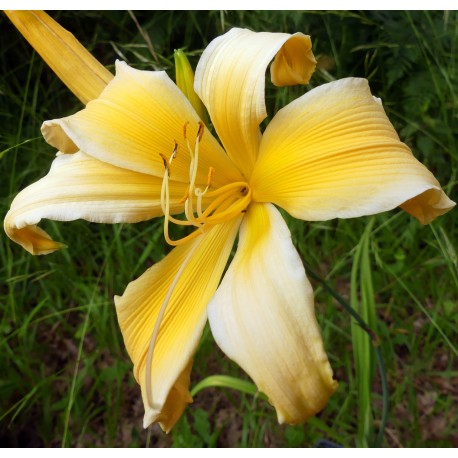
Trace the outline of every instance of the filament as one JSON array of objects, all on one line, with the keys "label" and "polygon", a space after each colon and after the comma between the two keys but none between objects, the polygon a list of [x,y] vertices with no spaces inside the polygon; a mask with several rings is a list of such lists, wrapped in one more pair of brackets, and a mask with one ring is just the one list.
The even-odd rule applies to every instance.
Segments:
[{"label": "filament", "polygon": [[[183,136],[186,143],[190,159],[189,170],[189,184],[186,193],[178,204],[184,204],[184,219],[175,218],[170,213],[170,197],[169,180],[173,172],[173,161],[177,155],[178,145],[176,141],[173,151],[169,158],[163,154],[160,154],[164,165],[164,172],[161,190],[161,207],[164,214],[164,236],[167,243],[173,246],[178,246],[196,237],[205,231],[206,227],[222,223],[238,216],[246,210],[251,200],[251,190],[246,182],[235,182],[227,184],[216,189],[212,189],[215,168],[209,166],[206,184],[204,190],[196,184],[198,172],[199,158],[199,146],[204,134],[205,127],[202,122],[198,122],[198,128],[193,149],[188,137],[188,121],[183,127]],[[169,223],[181,226],[193,226],[197,229],[179,240],[173,240],[169,235]],[[206,209],[204,204],[205,198]]]},{"label": "filament", "polygon": [[198,246],[202,243],[201,242],[196,242],[189,252],[175,275],[169,288],[159,311],[151,337],[146,360],[146,374],[145,379],[147,403],[152,408],[154,408],[151,375],[151,371],[154,352],[161,324],[171,297],[176,286],[184,270],[189,263]]},{"label": "filament", "polygon": [[[246,182],[235,182],[224,185],[216,189],[212,189],[215,168],[209,166],[206,185],[203,190],[196,185],[199,161],[199,146],[204,134],[204,124],[199,122],[194,148],[192,148],[187,134],[188,122],[183,127],[183,136],[190,156],[189,173],[189,186],[179,204],[184,204],[184,214],[186,219],[180,219],[173,217],[170,213],[170,188],[169,180],[173,173],[173,161],[176,157],[178,152],[178,145],[176,141],[170,158],[160,153],[164,166],[164,172],[161,190],[161,208],[164,214],[164,236],[167,243],[173,246],[179,246],[194,239],[205,232],[213,226],[230,220],[245,212],[251,201],[251,190]],[[161,325],[173,293],[186,267],[203,239],[194,243],[174,277],[170,285],[159,311],[150,340],[146,360],[146,396],[148,405],[153,408],[153,394],[151,369],[156,345]],[[195,226],[195,230],[179,240],[173,240],[169,233],[169,222],[181,226]],[[204,209],[204,198],[207,205]]]}]

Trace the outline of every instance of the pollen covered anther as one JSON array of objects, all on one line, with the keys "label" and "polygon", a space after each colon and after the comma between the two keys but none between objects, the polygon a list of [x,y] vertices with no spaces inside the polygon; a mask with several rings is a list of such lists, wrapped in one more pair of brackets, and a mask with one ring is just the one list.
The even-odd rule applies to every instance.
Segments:
[{"label": "pollen covered anther", "polygon": [[170,176],[170,164],[168,159],[164,154],[160,153],[159,154],[163,160],[164,166],[164,167],[168,176],[169,178]]},{"label": "pollen covered anther", "polygon": [[179,146],[176,140],[174,140],[174,148],[172,152],[171,159],[172,160],[176,158]]},{"label": "pollen covered anther", "polygon": [[186,141],[187,137],[187,128],[189,124],[189,121],[187,121],[183,126],[183,137]]},{"label": "pollen covered anther", "polygon": [[199,121],[198,125],[199,125],[197,136],[198,136],[198,141],[200,142],[202,139],[204,131],[204,125],[202,121]]},{"label": "pollen covered anther", "polygon": [[170,177],[170,165],[171,163],[176,157],[178,149],[178,144],[174,139],[174,143],[175,145],[169,160],[164,154],[160,153],[159,154],[161,157],[163,161],[164,167],[167,173],[167,176]]}]

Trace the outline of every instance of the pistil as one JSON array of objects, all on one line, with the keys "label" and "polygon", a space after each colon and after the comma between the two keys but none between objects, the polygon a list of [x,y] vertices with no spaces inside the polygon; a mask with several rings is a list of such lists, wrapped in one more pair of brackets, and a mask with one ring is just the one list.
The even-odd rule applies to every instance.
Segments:
[{"label": "pistil", "polygon": [[[160,154],[164,164],[164,173],[161,191],[161,206],[165,216],[164,221],[164,237],[171,246],[178,246],[193,239],[212,226],[228,221],[238,216],[246,210],[251,200],[251,190],[246,182],[233,182],[211,191],[213,178],[216,172],[213,167],[209,167],[206,186],[203,191],[196,184],[199,156],[199,147],[204,131],[204,124],[200,122],[195,142],[194,150],[191,146],[187,137],[187,122],[183,128],[183,136],[186,141],[190,159],[189,175],[190,179],[188,189],[180,203],[184,203],[186,220],[181,220],[173,217],[170,213],[170,198],[169,181],[173,168],[172,164],[178,153],[178,145],[176,141],[170,157]],[[189,252],[173,279],[159,311],[151,337],[146,359],[146,369],[145,380],[147,401],[150,407],[154,409],[154,404],[152,386],[152,364],[154,352],[161,325],[174,290],[185,268],[189,263],[200,242],[196,242]],[[194,232],[178,240],[172,240],[169,235],[169,222],[182,226],[193,226],[197,228]],[[204,197],[210,203],[203,209],[203,201]],[[194,211],[194,198],[195,202],[196,211]]]}]

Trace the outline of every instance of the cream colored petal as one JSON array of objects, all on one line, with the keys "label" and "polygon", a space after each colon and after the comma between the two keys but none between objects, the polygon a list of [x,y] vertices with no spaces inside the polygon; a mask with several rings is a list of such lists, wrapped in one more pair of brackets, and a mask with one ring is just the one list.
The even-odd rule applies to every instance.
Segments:
[{"label": "cream colored petal", "polygon": [[[61,244],[55,242],[42,230],[36,226],[43,218],[60,221],[69,221],[81,218],[89,221],[102,223],[139,222],[162,214],[160,199],[162,180],[151,176],[123,169],[104,163],[80,152],[72,155],[59,154],[53,163],[48,175],[21,191],[13,201],[4,223],[5,230],[8,236],[32,254],[46,254],[60,248]],[[174,183],[170,185],[172,212],[182,211],[183,206],[178,203],[186,191],[186,184]]]},{"label": "cream colored petal", "polygon": [[[187,125],[187,136],[194,151],[200,120],[190,103],[165,72],[143,71],[133,69],[123,62],[116,62],[116,76],[97,99],[89,103],[85,109],[69,117],[45,122],[42,128],[43,135],[49,143],[64,152],[73,152],[77,148],[98,159],[116,166],[161,177],[165,171],[161,154],[171,157],[176,140],[179,146],[178,153],[171,169],[171,179],[182,182],[189,182],[190,155],[184,136],[184,126]],[[241,176],[210,132],[206,130],[199,145],[199,165],[198,182],[206,184],[209,167],[213,167],[216,171],[214,175],[214,186],[218,187],[231,181],[240,181]]]},{"label": "cream colored petal", "polygon": [[404,202],[400,207],[405,211],[419,220],[423,224],[428,224],[437,217],[446,213],[452,209],[456,204],[448,198],[448,196],[442,191],[434,187],[427,190]]},{"label": "cream colored petal", "polygon": [[67,87],[85,104],[91,100],[97,98],[113,76],[102,64],[95,59],[73,35],[62,27],[43,11],[4,11],[20,32],[40,55]]},{"label": "cream colored petal", "polygon": [[324,408],[330,395],[336,390],[337,382],[332,379],[332,371],[325,352],[314,312],[313,290],[306,277],[301,260],[292,243],[289,230],[279,212],[271,204],[251,204],[240,229],[239,246],[232,262],[208,308],[209,322],[216,341],[223,351],[250,375],[260,390],[266,394],[276,409],[279,423],[300,424]]},{"label": "cream colored petal", "polygon": [[412,154],[409,148],[401,141],[387,117],[379,100],[372,97],[367,80],[354,78],[348,78],[323,85],[309,92],[278,112],[265,131],[260,148],[260,155],[251,179],[253,199],[260,202],[272,202],[280,206],[296,217],[306,220],[326,220],[338,217],[345,218],[374,214],[392,209],[405,203],[406,210],[425,223],[446,212],[455,205],[443,192],[437,180]]},{"label": "cream colored petal", "polygon": [[246,177],[250,175],[257,156],[260,137],[259,125],[267,115],[264,96],[265,72],[269,63],[280,50],[279,58],[274,61],[272,72],[273,80],[282,85],[288,84],[307,83],[315,66],[315,61],[310,51],[311,47],[310,37],[299,33],[294,35],[262,32],[257,33],[244,29],[235,28],[213,40],[205,50],[197,66],[195,77],[195,90],[207,107],[213,124],[224,147],[229,155]]},{"label": "cream colored petal", "polygon": [[[180,416],[187,403],[192,401],[189,391],[189,376],[192,358],[197,346],[206,322],[206,307],[217,287],[233,245],[240,222],[240,218],[224,224],[215,226],[203,235],[175,248],[161,261],[154,265],[136,280],[130,283],[122,297],[115,298],[119,323],[127,350],[134,364],[134,375],[141,387],[145,410],[144,427],[154,422],[159,422],[164,430],[169,431]],[[147,368],[148,352],[154,329],[164,303],[167,303],[155,343],[152,360],[150,383],[147,383]],[[152,390],[151,405],[148,400],[148,386]],[[171,293],[169,300],[164,299]]]}]

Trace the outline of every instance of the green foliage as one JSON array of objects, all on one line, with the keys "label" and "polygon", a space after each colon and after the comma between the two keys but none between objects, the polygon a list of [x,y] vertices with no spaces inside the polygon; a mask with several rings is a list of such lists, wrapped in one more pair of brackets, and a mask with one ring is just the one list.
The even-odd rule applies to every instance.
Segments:
[{"label": "green foliage", "polygon": [[[117,324],[112,297],[122,293],[127,284],[170,250],[163,240],[160,219],[134,225],[97,225],[79,221],[68,223],[43,222],[44,227],[58,240],[64,240],[69,249],[44,257],[32,257],[0,233],[0,445],[4,446],[251,447],[258,446],[310,447],[323,437],[346,447],[362,445],[357,411],[373,418],[374,433],[379,429],[384,407],[380,372],[367,377],[375,363],[367,342],[353,345],[351,317],[318,280],[312,280],[316,293],[316,311],[339,388],[321,414],[302,426],[278,425],[274,410],[263,397],[251,394],[248,377],[219,351],[207,329],[194,361],[192,387],[216,373],[239,380],[244,391],[210,383],[195,395],[195,400],[169,436],[155,427],[145,432],[141,427],[143,407]],[[202,50],[214,37],[234,26],[259,30],[310,33],[320,64],[310,86],[351,75],[368,78],[374,95],[382,98],[386,111],[402,138],[434,173],[455,202],[458,164],[458,12],[426,12],[162,11],[134,13],[138,25],[127,12],[64,12],[53,15],[82,41],[102,63],[112,69],[116,57],[142,69],[164,69],[173,77],[173,49],[182,48],[194,67]],[[295,243],[305,262],[348,302],[359,289],[375,320],[390,398],[387,431],[383,438],[383,446],[456,446],[458,354],[457,350],[458,264],[455,244],[458,239],[455,210],[425,228],[401,211],[353,220],[305,223],[287,218]],[[1,215],[5,214],[16,192],[45,175],[56,152],[39,137],[43,120],[61,117],[81,109],[81,105],[63,86],[2,14],[0,18],[0,174]],[[269,115],[305,91],[303,87],[275,89],[267,82],[266,90]],[[152,47],[145,41],[144,32],[149,36]]]},{"label": "green foliage", "polygon": [[[358,393],[358,428],[356,442],[359,447],[367,447],[374,442],[373,437],[373,419],[371,407],[371,386],[374,373],[375,359],[375,354],[370,336],[365,330],[361,328],[358,322],[353,320],[351,328],[356,380]],[[374,220],[371,219],[363,234],[355,252],[351,276],[351,306],[358,313],[373,332],[377,333],[376,324],[374,294],[371,270],[370,249],[369,251],[370,235]]]}]

